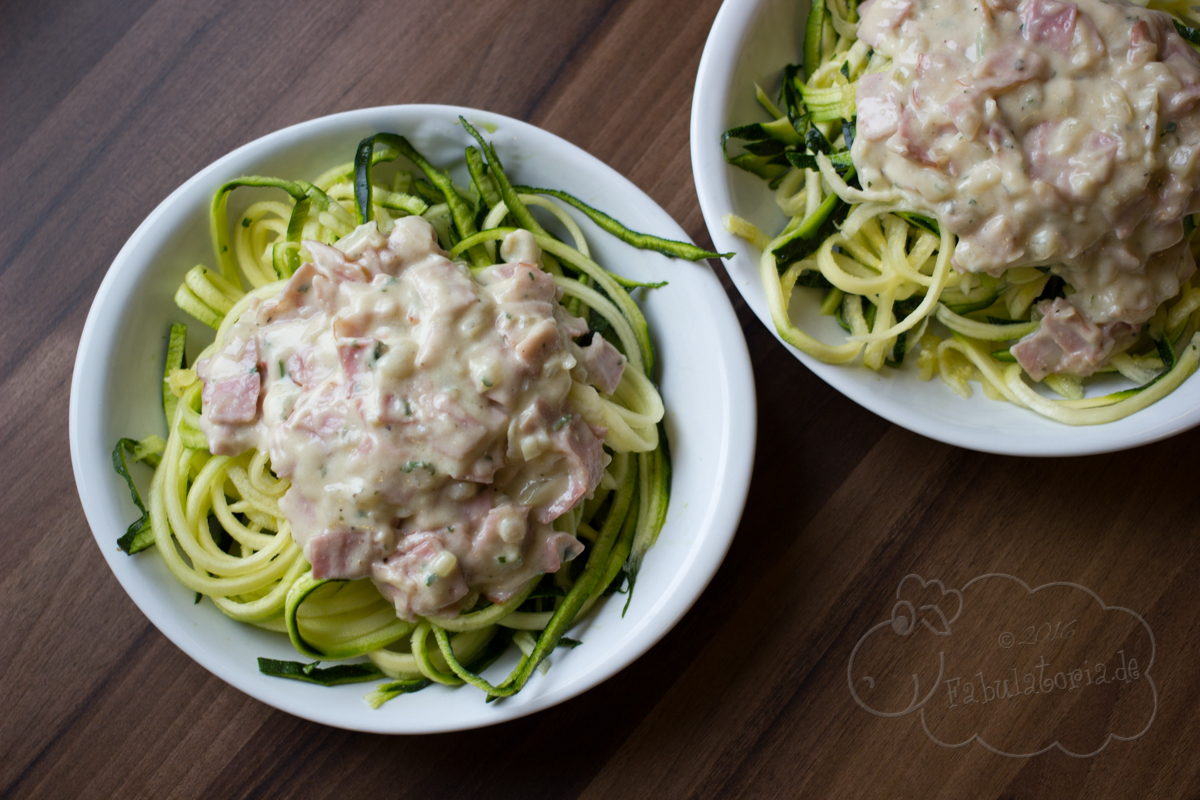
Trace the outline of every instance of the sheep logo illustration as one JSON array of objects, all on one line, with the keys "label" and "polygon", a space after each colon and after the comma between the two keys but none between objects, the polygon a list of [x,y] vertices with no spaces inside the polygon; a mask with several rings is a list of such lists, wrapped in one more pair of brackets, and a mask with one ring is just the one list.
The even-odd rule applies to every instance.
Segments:
[{"label": "sheep logo illustration", "polygon": [[861,708],[878,717],[893,718],[918,714],[925,734],[940,747],[957,748],[975,742],[997,754],[1012,757],[1028,757],[1056,749],[1075,757],[1097,756],[1112,740],[1131,741],[1145,735],[1157,712],[1157,689],[1150,675],[1157,645],[1145,619],[1127,608],[1106,605],[1093,591],[1073,583],[1052,583],[1033,588],[1011,575],[989,574],[974,579],[959,589],[947,588],[942,581],[909,574],[899,581],[888,617],[873,625],[857,642],[846,665],[850,695]]}]

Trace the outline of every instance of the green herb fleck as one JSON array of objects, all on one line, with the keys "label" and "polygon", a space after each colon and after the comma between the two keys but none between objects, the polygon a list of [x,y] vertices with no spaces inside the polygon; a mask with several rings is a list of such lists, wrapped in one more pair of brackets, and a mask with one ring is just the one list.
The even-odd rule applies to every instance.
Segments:
[{"label": "green herb fleck", "polygon": [[572,419],[572,415],[564,415],[557,420],[553,426],[554,431],[558,431],[566,425],[570,423]]},{"label": "green herb fleck", "polygon": [[252,221],[248,218],[243,218],[240,225],[244,228],[248,228]]}]

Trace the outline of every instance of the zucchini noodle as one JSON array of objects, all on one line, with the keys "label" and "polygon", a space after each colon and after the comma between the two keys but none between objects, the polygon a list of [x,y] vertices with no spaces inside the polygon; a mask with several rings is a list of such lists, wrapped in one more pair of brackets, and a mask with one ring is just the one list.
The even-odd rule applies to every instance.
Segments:
[{"label": "zucchini noodle", "polygon": [[[723,133],[720,143],[727,162],[765,180],[788,224],[774,238],[749,221],[730,214],[722,219],[726,229],[760,249],[759,271],[772,321],[780,338],[805,354],[832,365],[858,362],[871,369],[900,368],[911,355],[922,380],[937,377],[960,396],[971,397],[971,381],[979,382],[988,398],[1005,401],[1066,425],[1096,424],[1120,419],[1162,398],[1194,371],[1195,334],[1200,327],[1200,277],[1189,277],[1125,352],[1117,352],[1098,373],[1119,373],[1133,388],[1085,398],[1085,380],[1066,374],[1050,374],[1040,382],[1049,392],[1036,391],[1008,348],[1039,327],[1038,301],[1062,297],[1069,287],[1048,267],[1014,267],[998,277],[958,272],[950,267],[957,238],[942,225],[908,205],[895,190],[859,186],[850,152],[857,126],[856,91],[861,77],[888,69],[892,61],[857,39],[857,0],[815,0],[807,19],[801,64],[786,65],[777,101],[756,86],[756,97],[770,120],[737,126]],[[794,324],[791,307],[797,291],[821,292],[820,315],[834,317],[847,336],[842,342],[824,342]],[[1175,15],[1179,33],[1200,50],[1200,32],[1185,5],[1154,0],[1148,6]],[[1193,251],[1200,251],[1191,217],[1184,221]],[[1162,353],[1178,349],[1182,355],[1163,359]],[[732,152],[731,139],[741,142],[741,152]]]},{"label": "zucchini noodle", "polygon": [[[535,576],[509,599],[496,605],[482,599],[453,617],[433,616],[405,622],[370,580],[316,580],[278,504],[291,484],[273,474],[268,453],[252,450],[237,456],[212,455],[200,426],[202,381],[184,362],[185,326],[172,325],[163,385],[168,437],[119,442],[113,459],[123,476],[125,450],[155,466],[145,518],[130,528],[120,545],[131,554],[154,545],[173,577],[234,620],[286,634],[301,655],[321,661],[367,657],[350,671],[259,659],[263,672],[326,684],[388,678],[367,698],[374,706],[433,683],[478,685],[494,698],[515,694],[560,643],[566,630],[608,592],[632,589],[640,563],[665,521],[670,475],[662,434],[663,402],[651,377],[654,355],[646,320],[625,287],[642,285],[613,275],[595,261],[581,228],[557,200],[513,190],[494,150],[463,120],[484,150],[468,149],[471,186],[459,187],[396,134],[378,134],[359,144],[357,160],[330,169],[313,183],[248,176],[223,185],[212,202],[211,226],[219,270],[199,265],[188,272],[175,297],[179,307],[217,332],[199,359],[219,353],[229,329],[254,300],[276,296],[307,255],[302,239],[333,243],[356,230],[356,221],[373,220],[385,236],[398,218],[415,213],[434,223],[443,247],[477,271],[494,262],[494,242],[520,226],[532,231],[569,309],[585,318],[594,336],[607,335],[629,363],[611,397],[574,379],[567,398],[589,424],[609,430],[603,445],[611,457],[594,495],[557,519],[555,528],[581,536],[586,553],[551,575]],[[227,195],[241,186],[282,189],[288,197],[254,202],[229,226]],[[694,258],[716,255],[631,231],[604,215],[607,231],[632,244],[652,238],[655,249],[679,248],[675,255]],[[515,640],[521,653],[516,669],[496,686],[478,675]],[[543,208],[568,235],[565,243],[534,221],[529,207]],[[416,174],[399,169],[388,179],[375,166],[402,156],[419,167]],[[564,194],[578,208],[601,214]]]}]

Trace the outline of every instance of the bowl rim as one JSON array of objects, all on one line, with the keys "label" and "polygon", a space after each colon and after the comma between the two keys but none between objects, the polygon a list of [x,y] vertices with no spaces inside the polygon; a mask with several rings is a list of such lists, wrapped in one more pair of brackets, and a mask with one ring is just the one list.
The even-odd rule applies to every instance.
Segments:
[{"label": "bowl rim", "polygon": [[[1094,455],[1131,448],[1168,438],[1200,424],[1200,381],[1194,375],[1172,393],[1152,406],[1116,422],[1096,426],[1076,427],[1054,422],[1025,409],[1006,408],[1009,404],[986,400],[979,391],[969,400],[961,400],[937,381],[929,382],[956,403],[977,403],[986,410],[977,425],[966,425],[936,410],[942,400],[929,393],[935,404],[896,401],[903,377],[885,370],[871,380],[857,379],[847,367],[823,363],[783,341],[773,324],[759,277],[757,248],[725,231],[721,217],[735,211],[731,176],[737,169],[724,161],[717,144],[720,134],[730,126],[726,115],[732,91],[743,91],[732,85],[741,59],[759,19],[776,0],[725,0],[716,15],[701,57],[694,90],[690,123],[690,144],[693,175],[701,211],[717,251],[735,251],[735,256],[721,260],[731,281],[760,321],[803,365],[836,390],[868,410],[900,426],[931,439],[977,451],[1003,455],[1046,457]],[[806,6],[805,0],[798,0],[795,7]]]},{"label": "bowl rim", "polygon": [[258,673],[207,650],[191,631],[183,630],[141,581],[132,584],[122,573],[119,559],[129,558],[110,545],[116,534],[106,504],[129,502],[104,484],[103,471],[110,468],[83,439],[83,430],[105,416],[83,400],[84,388],[104,376],[111,351],[99,351],[101,335],[112,338],[122,325],[104,310],[115,299],[127,297],[152,256],[138,256],[138,248],[151,229],[171,218],[187,219],[186,207],[197,186],[225,173],[229,164],[252,154],[259,162],[322,134],[375,123],[379,117],[394,117],[396,129],[431,119],[486,119],[541,151],[550,143],[549,161],[568,158],[583,171],[601,174],[612,190],[628,196],[662,217],[652,221],[659,234],[690,241],[685,231],[653,199],[617,171],[569,141],[534,125],[486,110],[438,104],[408,104],[357,109],[319,117],[280,129],[248,142],[213,161],[171,192],[138,226],[112,261],[96,294],[83,329],[72,374],[69,410],[69,438],[74,479],[93,537],[122,588],[164,636],[212,674],[254,698],[304,719],[353,730],[386,733],[427,733],[471,729],[515,719],[565,701],[606,680],[645,653],[674,627],[704,591],[729,549],[746,502],[753,463],[757,423],[754,381],[748,349],[737,317],[711,266],[702,262],[688,279],[711,305],[713,327],[719,331],[716,373],[723,377],[718,393],[725,412],[718,456],[714,467],[714,492],[701,525],[662,598],[637,619],[624,652],[617,657],[602,657],[598,668],[583,668],[580,678],[552,691],[521,693],[528,702],[490,705],[499,712],[488,718],[459,721],[445,719],[414,721],[401,714],[376,713],[369,724],[348,720],[345,715],[327,712],[328,702],[312,708],[265,696],[254,683]]}]

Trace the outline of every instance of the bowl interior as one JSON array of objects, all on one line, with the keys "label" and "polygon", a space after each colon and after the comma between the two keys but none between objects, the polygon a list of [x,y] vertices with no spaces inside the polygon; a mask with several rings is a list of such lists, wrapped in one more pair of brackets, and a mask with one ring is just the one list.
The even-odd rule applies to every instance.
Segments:
[{"label": "bowl interior", "polygon": [[[671,282],[642,300],[660,358],[659,380],[667,409],[665,423],[673,461],[672,499],[661,538],[646,559],[628,613],[621,619],[624,596],[614,596],[573,630],[584,646],[552,655],[550,672],[537,676],[518,697],[486,705],[477,690],[436,687],[394,700],[375,712],[362,699],[371,683],[327,688],[263,676],[256,671],[257,656],[303,661],[284,636],[234,622],[178,584],[152,549],[131,558],[116,550],[116,539],[137,515],[124,485],[112,470],[110,456],[117,439],[166,433],[159,399],[167,330],[172,321],[189,322],[189,360],[212,338],[212,332],[180,312],[171,300],[186,270],[198,263],[213,264],[206,215],[213,192],[222,182],[245,173],[311,179],[327,168],[352,160],[356,142],[377,131],[403,132],[433,163],[450,167],[460,185],[468,182],[462,155],[469,138],[456,119],[463,114],[493,141],[510,175],[523,183],[567,190],[638,229],[681,240],[688,237],[667,214],[635,186],[592,156],[543,130],[496,114],[443,106],[402,106],[349,112],[294,126],[246,145],[207,167],[166,199],[136,231],[115,260],[96,297],[80,345],[72,387],[70,431],[75,476],[88,520],[107,562],[133,600],[168,637],[210,671],[254,697],[293,714],[340,727],[379,732],[431,732],[481,726],[520,716],[560,702],[602,681],[646,651],[681,617],[707,584],[727,550],[744,503],[754,451],[753,380],[741,330],[718,280],[706,265],[672,260],[621,244],[576,213],[598,261],[632,278]],[[238,190],[231,198],[230,217],[254,199],[261,190]],[[495,680],[516,660],[510,656],[486,673]],[[148,487],[149,471],[138,466],[141,487]],[[694,325],[698,313],[710,324]]]},{"label": "bowl interior", "polygon": [[[773,192],[757,177],[725,163],[719,144],[721,132],[735,126],[768,119],[753,95],[756,82],[772,97],[778,90],[783,66],[799,61],[809,3],[784,0],[727,0],[722,6],[708,37],[697,77],[691,119],[691,144],[693,172],[703,216],[718,251],[737,254],[724,262],[732,281],[759,319],[775,334],[760,278],[758,249],[725,230],[721,217],[731,213],[749,219],[770,236],[778,232],[787,221],[773,200]],[[858,366],[833,366],[819,361],[784,343],[803,364],[832,386],[871,411],[913,431],[944,442],[985,452],[1039,456],[1078,455],[1120,450],[1171,436],[1200,423],[1200,379],[1193,377],[1165,399],[1130,417],[1100,426],[1074,427],[1057,423],[1010,404],[987,399],[975,383],[973,396],[965,401],[938,380],[921,381],[915,368],[871,370]],[[845,335],[832,318],[817,315],[818,293],[800,290],[790,310],[794,324],[830,344],[843,341]],[[1102,394],[1112,390],[1111,384],[1091,386],[1088,394]]]}]

